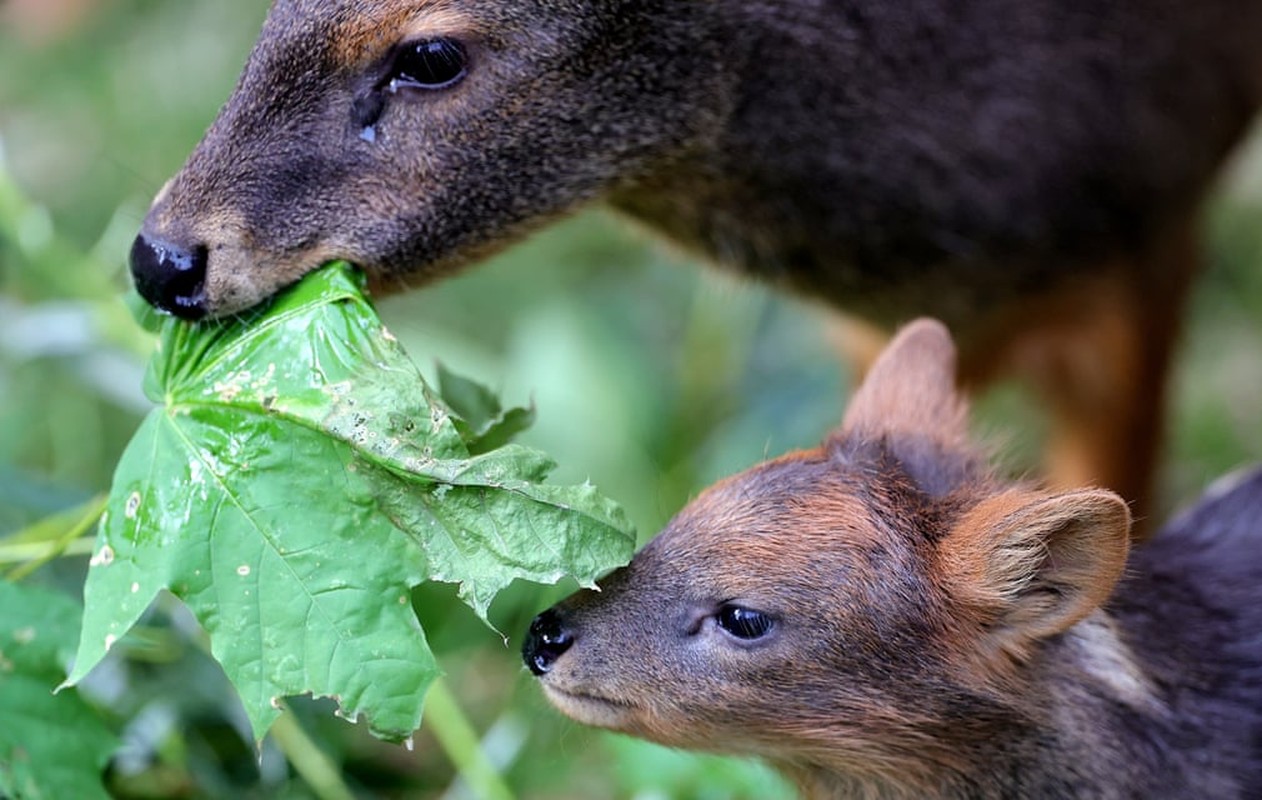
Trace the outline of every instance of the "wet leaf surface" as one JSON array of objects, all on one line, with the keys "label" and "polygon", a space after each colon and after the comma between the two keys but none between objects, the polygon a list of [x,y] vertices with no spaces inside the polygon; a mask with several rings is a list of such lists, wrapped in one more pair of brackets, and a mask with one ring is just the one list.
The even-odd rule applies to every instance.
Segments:
[{"label": "wet leaf surface", "polygon": [[373,311],[352,268],[338,263],[313,274],[262,311],[240,320],[193,325],[169,319],[161,322],[158,351],[147,376],[146,391],[160,406],[146,419],[120,462],[85,589],[86,615],[71,684],[82,678],[135,623],[159,591],[169,590],[190,607],[209,635],[212,649],[241,696],[257,736],[275,720],[279,698],[303,693],[334,697],[348,718],[365,718],[375,734],[391,740],[405,739],[418,726],[424,692],[439,671],[410,605],[410,588],[428,579],[460,584],[460,595],[483,619],[494,595],[517,578],[550,583],[569,575],[586,585],[629,558],[635,540],[621,509],[588,486],[565,487],[543,484],[554,463],[534,450],[501,442],[529,421],[530,411],[508,410],[465,380],[443,376],[474,419],[461,419],[433,392]]}]

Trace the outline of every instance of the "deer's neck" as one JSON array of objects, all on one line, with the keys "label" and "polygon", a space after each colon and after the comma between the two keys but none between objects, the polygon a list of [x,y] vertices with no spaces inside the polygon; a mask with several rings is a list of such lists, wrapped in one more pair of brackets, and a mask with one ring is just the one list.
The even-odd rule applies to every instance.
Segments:
[{"label": "deer's neck", "polygon": [[1027,667],[1032,676],[1020,690],[1000,701],[1005,713],[982,709],[983,720],[966,717],[944,719],[924,730],[920,743],[909,741],[899,746],[904,766],[893,760],[874,768],[851,753],[835,759],[824,757],[779,767],[809,799],[862,798],[897,800],[904,798],[1051,798],[1110,795],[1160,790],[1163,781],[1172,779],[1171,765],[1161,760],[1169,713],[1142,668],[1138,665],[1113,621],[1099,611],[1069,632],[1049,642]]}]

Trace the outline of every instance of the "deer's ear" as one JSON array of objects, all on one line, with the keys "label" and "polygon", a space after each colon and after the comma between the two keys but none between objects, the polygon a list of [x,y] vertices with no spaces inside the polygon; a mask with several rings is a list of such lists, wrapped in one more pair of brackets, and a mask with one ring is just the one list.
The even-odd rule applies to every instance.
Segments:
[{"label": "deer's ear", "polygon": [[1103,490],[1083,490],[1051,495],[1015,490],[989,498],[970,511],[940,543],[938,567],[954,599],[979,619],[994,645],[1020,658],[1034,641],[1067,630],[1107,600],[1122,573],[1127,557],[1131,519],[1127,504],[1114,493]]},{"label": "deer's ear", "polygon": [[967,406],[955,388],[956,351],[947,328],[938,321],[925,318],[910,323],[901,330],[878,358],[853,397],[842,423],[839,436],[879,437],[890,434],[904,434],[952,445],[959,444],[967,440]]}]

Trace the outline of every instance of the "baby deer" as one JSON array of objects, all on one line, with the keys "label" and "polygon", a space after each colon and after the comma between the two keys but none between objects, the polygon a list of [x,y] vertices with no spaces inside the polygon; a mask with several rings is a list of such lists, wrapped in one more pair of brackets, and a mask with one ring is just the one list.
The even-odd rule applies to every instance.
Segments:
[{"label": "baby deer", "polygon": [[884,330],[919,315],[946,321],[961,347],[961,377],[974,384],[1017,372],[1043,390],[1057,425],[1050,464],[1060,486],[1103,483],[1143,508],[1163,417],[1164,378],[1195,259],[1194,223],[1200,198],[1262,99],[1262,2],[1247,0],[276,0],[235,92],[179,174],[159,194],[131,253],[138,290],[153,304],[189,318],[226,315],[256,304],[326,260],[342,258],[364,267],[378,290],[434,281],[598,199],[718,263],[838,308]]},{"label": "baby deer", "polygon": [[1262,471],[1181,517],[1127,559],[1130,516],[1119,496],[1104,490],[1051,491],[996,479],[966,435],[965,404],[954,388],[954,348],[944,326],[924,319],[905,328],[876,363],[851,404],[840,429],[822,447],[765,463],[706,490],[625,568],[540,615],[532,625],[522,655],[555,706],[575,720],[681,747],[764,757],[794,780],[808,797],[1077,798],[1262,798]]}]

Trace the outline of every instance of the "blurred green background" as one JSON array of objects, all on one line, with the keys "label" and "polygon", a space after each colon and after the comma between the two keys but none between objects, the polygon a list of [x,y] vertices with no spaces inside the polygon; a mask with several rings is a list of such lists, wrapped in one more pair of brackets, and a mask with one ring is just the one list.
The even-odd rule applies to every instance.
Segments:
[{"label": "blurred green background", "polygon": [[[107,490],[113,466],[147,406],[139,385],[151,342],[135,328],[118,298],[126,285],[125,256],[152,195],[180,164],[228,94],[266,10],[263,0],[5,0],[0,3],[0,538]],[[591,480],[625,504],[645,539],[705,484],[771,455],[816,443],[839,417],[848,382],[826,340],[823,314],[803,304],[719,276],[636,234],[615,218],[595,210],[553,228],[488,264],[426,291],[381,302],[383,316],[422,366],[437,359],[502,391],[507,401],[536,400],[540,421],[525,438],[560,461],[559,482]],[[446,586],[423,589],[416,605],[453,689],[515,793],[523,797],[764,798],[789,794],[766,770],[738,762],[688,756],[568,724],[546,707],[516,657],[521,634],[532,615],[574,588],[517,586],[498,601],[491,616],[509,642],[482,626]],[[163,609],[147,630],[102,669],[89,688],[127,743],[109,775],[111,788],[120,797],[316,797],[271,740],[256,759],[234,698],[179,609]],[[1166,510],[1189,501],[1215,476],[1262,456],[1262,147],[1255,145],[1233,162],[1206,215],[1209,268],[1199,285],[1176,376],[1172,436],[1161,486]],[[426,730],[411,752],[375,742],[316,702],[295,702],[296,712],[317,745],[341,767],[344,782],[361,797],[458,798],[472,796]],[[1041,422],[1017,387],[1001,387],[980,402],[979,428],[997,434],[1012,465],[1027,465],[1038,446]],[[64,559],[31,577],[78,595],[84,560]]]}]

